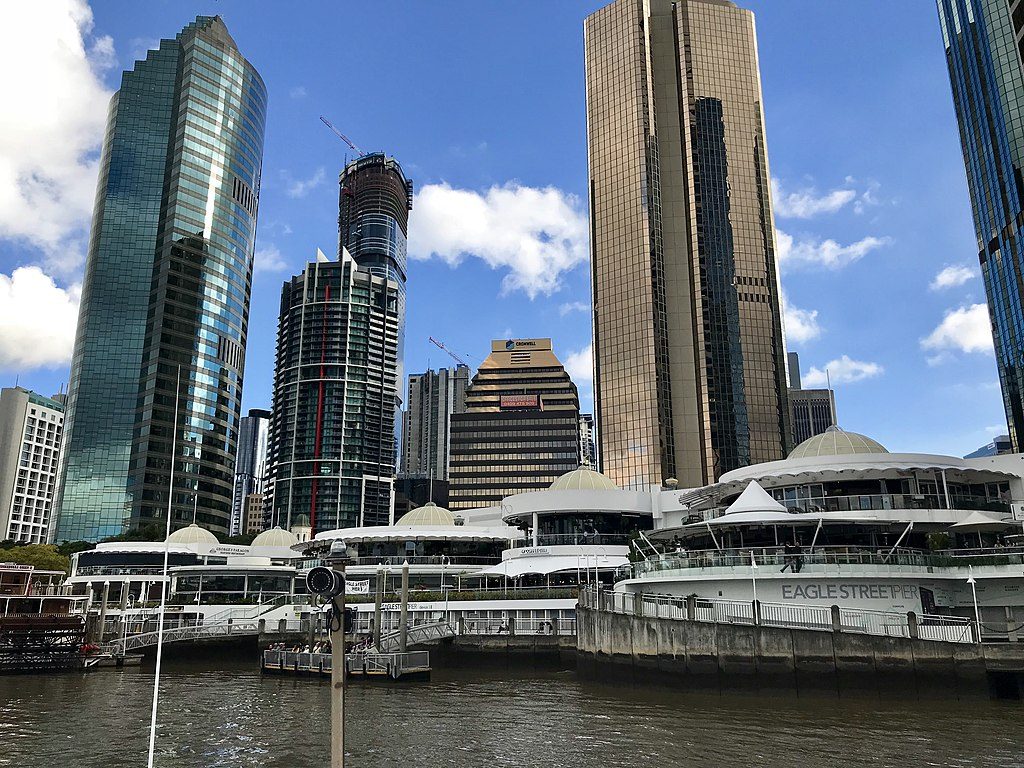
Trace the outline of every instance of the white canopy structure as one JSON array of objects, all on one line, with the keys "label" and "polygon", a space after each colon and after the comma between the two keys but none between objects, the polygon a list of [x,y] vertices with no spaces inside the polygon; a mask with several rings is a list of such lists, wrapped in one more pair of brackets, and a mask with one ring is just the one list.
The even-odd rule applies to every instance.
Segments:
[{"label": "white canopy structure", "polygon": [[968,515],[965,519],[950,526],[950,529],[959,532],[999,532],[1011,527],[1011,523],[991,517],[979,511],[975,511]]},{"label": "white canopy structure", "polygon": [[628,558],[624,556],[606,555],[557,555],[541,557],[518,557],[505,559],[500,564],[472,574],[473,577],[500,576],[515,578],[523,575],[532,574],[546,575],[559,572],[594,569],[596,556],[596,567],[601,570],[615,569],[628,563]]},{"label": "white canopy structure", "polygon": [[756,480],[751,480],[741,495],[726,509],[726,515],[745,513],[777,513],[788,514],[786,507],[773,498]]}]

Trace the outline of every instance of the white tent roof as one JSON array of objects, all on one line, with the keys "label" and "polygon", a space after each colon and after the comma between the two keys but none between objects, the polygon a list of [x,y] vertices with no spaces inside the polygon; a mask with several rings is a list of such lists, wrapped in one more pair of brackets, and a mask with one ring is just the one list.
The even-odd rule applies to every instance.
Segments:
[{"label": "white tent roof", "polygon": [[950,529],[955,529],[960,532],[973,531],[973,532],[996,531],[1000,531],[1010,527],[1010,523],[988,516],[979,511],[975,511],[969,515],[963,520],[950,526]]},{"label": "white tent roof", "polygon": [[[547,574],[579,570],[584,571],[589,567],[592,571],[594,567],[594,556],[575,556],[560,555],[540,557],[521,557],[506,559],[496,566],[470,574],[471,577],[494,576],[504,576],[512,578],[527,574]],[[624,556],[611,556],[597,555],[597,569],[614,569],[628,563],[628,558]]]},{"label": "white tent roof", "polygon": [[787,513],[787,509],[764,490],[756,480],[752,480],[741,494],[726,510],[726,514],[758,512]]}]

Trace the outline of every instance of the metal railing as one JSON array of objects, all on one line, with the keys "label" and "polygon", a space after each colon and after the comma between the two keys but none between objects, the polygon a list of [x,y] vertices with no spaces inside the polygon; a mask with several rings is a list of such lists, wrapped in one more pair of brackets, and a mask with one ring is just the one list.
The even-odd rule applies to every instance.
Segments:
[{"label": "metal railing", "polygon": [[[431,622],[407,627],[407,645],[413,645],[456,636],[455,628],[446,621]],[[396,630],[381,637],[377,653],[393,653],[398,651],[401,646],[401,630]]]},{"label": "metal railing", "polygon": [[[810,513],[893,510],[932,509],[943,509],[947,508],[1008,513],[1011,511],[1009,502],[982,496],[960,495],[951,494],[949,507],[943,494],[852,494],[848,495],[821,496],[793,499],[778,499],[789,511]],[[724,514],[726,507],[716,507],[712,512],[713,516]]]},{"label": "metal railing", "polygon": [[864,634],[963,643],[976,642],[978,637],[974,621],[964,617],[882,611],[844,607],[696,598],[587,589],[580,592],[579,607],[643,617],[727,624],[737,624]]},{"label": "metal railing", "polygon": [[957,565],[949,557],[939,556],[920,550],[901,548],[892,551],[875,548],[865,548],[850,546],[830,547],[823,546],[805,550],[796,555],[786,555],[782,547],[752,547],[736,549],[685,551],[664,554],[657,558],[653,557],[633,564],[633,576],[637,577],[642,574],[681,569],[727,567],[751,568],[752,560],[759,567],[783,567],[791,560],[797,560],[801,568],[810,565],[870,565],[932,567],[944,565]]},{"label": "metal railing", "polygon": [[594,533],[590,534],[580,532],[565,534],[539,534],[535,545],[531,537],[514,541],[513,548],[520,548],[579,545],[628,546],[631,538],[631,534],[621,533]]},{"label": "metal railing", "polygon": [[[428,651],[413,651],[404,653],[346,653],[345,666],[347,674],[351,676],[385,676],[396,679],[409,672],[426,670],[430,668]],[[308,673],[329,674],[332,667],[332,653],[299,652],[268,649],[263,652],[263,669]]]}]

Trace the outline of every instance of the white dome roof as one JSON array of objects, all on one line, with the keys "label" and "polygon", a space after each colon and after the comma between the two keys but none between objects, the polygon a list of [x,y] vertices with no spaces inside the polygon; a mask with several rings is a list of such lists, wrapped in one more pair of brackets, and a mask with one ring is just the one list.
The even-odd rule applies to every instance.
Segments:
[{"label": "white dome roof", "polygon": [[888,450],[878,442],[866,436],[853,432],[848,432],[834,425],[827,428],[825,432],[814,436],[800,443],[789,455],[790,459],[858,454],[888,454]]},{"label": "white dome roof", "polygon": [[618,488],[610,478],[594,470],[582,466],[576,469],[564,474],[555,480],[550,486],[550,490],[618,490]]},{"label": "white dome roof", "polygon": [[219,544],[219,540],[212,532],[193,523],[183,528],[176,530],[167,538],[167,542],[179,544]]},{"label": "white dome roof", "polygon": [[276,527],[259,533],[253,540],[251,546],[280,547],[289,547],[294,544],[298,543],[298,537],[293,533],[286,531],[279,527]]},{"label": "white dome roof", "polygon": [[455,516],[450,510],[438,506],[432,502],[428,502],[422,506],[411,510],[396,521],[395,525],[404,526],[455,526]]}]

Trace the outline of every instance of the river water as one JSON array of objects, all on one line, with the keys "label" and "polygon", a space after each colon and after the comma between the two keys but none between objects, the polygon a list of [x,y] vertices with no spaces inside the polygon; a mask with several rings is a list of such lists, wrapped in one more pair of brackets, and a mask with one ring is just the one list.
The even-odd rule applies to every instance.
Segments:
[{"label": "river water", "polygon": [[[352,685],[347,696],[348,768],[432,766],[554,768],[681,766],[833,766],[1024,766],[1024,711],[1019,704],[993,701],[916,703],[745,695],[688,694],[663,687],[638,687],[589,681],[572,672],[523,668],[440,668],[427,683]],[[326,768],[329,763],[328,742],[329,686],[322,680],[261,676],[254,661],[241,659],[165,663],[156,765],[164,767]],[[114,768],[145,765],[152,686],[152,668],[42,676],[0,677],[0,765],[22,768]]]}]

